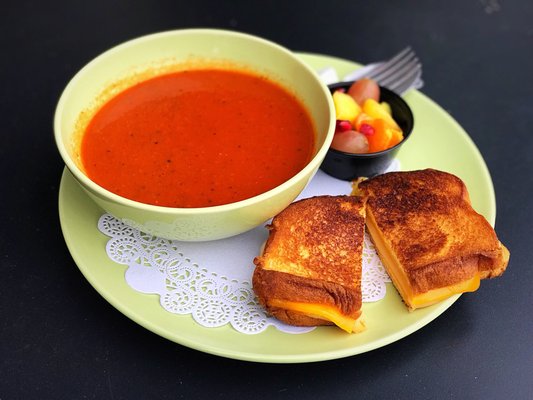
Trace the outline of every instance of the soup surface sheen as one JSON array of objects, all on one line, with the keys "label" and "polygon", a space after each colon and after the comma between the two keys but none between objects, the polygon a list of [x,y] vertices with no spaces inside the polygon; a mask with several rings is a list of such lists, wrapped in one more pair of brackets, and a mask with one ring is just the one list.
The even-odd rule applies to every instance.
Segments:
[{"label": "soup surface sheen", "polygon": [[249,198],[274,188],[298,173],[313,156],[315,136],[313,124],[305,108],[294,96],[277,84],[265,78],[246,72],[216,69],[200,69],[173,73],[156,77],[140,83],[122,92],[105,104],[90,121],[83,136],[81,146],[81,158],[83,166],[90,179],[110,191],[130,199],[149,204],[172,207],[202,207],[226,204]]}]

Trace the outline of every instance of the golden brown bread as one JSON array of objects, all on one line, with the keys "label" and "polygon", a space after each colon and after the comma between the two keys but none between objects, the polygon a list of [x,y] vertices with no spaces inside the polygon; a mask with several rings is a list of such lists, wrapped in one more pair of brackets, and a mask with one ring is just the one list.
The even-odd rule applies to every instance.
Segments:
[{"label": "golden brown bread", "polygon": [[[415,305],[408,297],[420,295],[439,288],[447,288],[451,291],[459,292],[476,290],[480,280],[501,275],[508,265],[509,252],[498,239],[493,229],[484,217],[476,212],[471,206],[467,189],[462,180],[452,174],[430,169],[416,171],[387,173],[367,180],[355,182],[353,194],[363,196],[366,201],[367,225],[377,250],[394,283],[410,309],[430,304]],[[397,274],[403,274],[407,279],[409,288],[402,288],[401,276]],[[471,280],[469,284],[461,288],[452,286]],[[396,266],[402,271],[391,271]]]},{"label": "golden brown bread", "polygon": [[294,202],[273,219],[268,228],[270,232],[262,255],[253,259],[256,266],[253,277],[253,288],[260,302],[270,314],[289,324],[301,326],[330,325],[334,323],[349,331],[361,330],[361,324],[357,325],[356,321],[361,317],[361,283],[362,253],[364,233],[364,208],[360,198],[352,196],[319,196]]}]

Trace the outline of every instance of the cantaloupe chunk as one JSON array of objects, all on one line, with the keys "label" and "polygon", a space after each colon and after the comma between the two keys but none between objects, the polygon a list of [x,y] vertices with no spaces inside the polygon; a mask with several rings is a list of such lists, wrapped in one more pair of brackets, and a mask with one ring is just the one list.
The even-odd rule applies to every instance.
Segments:
[{"label": "cantaloupe chunk", "polygon": [[388,127],[386,123],[383,119],[378,118],[374,120],[372,125],[374,128],[374,134],[367,136],[368,141],[369,145],[369,151],[370,153],[382,151],[387,149],[392,137],[392,130]]}]

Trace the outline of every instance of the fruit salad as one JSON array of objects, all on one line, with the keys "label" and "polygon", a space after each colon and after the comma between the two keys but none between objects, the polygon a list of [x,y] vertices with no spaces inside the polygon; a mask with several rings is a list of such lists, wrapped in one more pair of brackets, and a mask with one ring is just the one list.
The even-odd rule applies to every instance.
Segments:
[{"label": "fruit salad", "polygon": [[368,78],[364,78],[353,83],[348,90],[338,89],[332,94],[336,112],[336,129],[331,148],[348,153],[373,153],[385,150],[394,146],[403,140],[403,132],[392,116],[391,108],[388,103],[379,101],[380,97],[380,89],[376,82]]}]

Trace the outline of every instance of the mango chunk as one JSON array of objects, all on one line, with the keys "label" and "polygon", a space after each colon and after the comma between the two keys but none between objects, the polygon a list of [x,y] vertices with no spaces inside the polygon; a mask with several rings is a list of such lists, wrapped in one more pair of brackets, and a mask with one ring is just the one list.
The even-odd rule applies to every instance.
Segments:
[{"label": "mango chunk", "polygon": [[388,114],[392,116],[392,109],[389,103],[383,101],[379,103],[381,104],[380,105],[386,110]]},{"label": "mango chunk", "polygon": [[363,108],[363,112],[373,118],[378,119],[382,119],[388,125],[393,128],[401,131],[401,129],[394,120],[391,115],[387,112],[386,108],[381,105],[381,104],[374,100],[370,98],[364,101]]},{"label": "mango chunk", "polygon": [[392,128],[388,128],[390,129],[392,133],[388,148],[389,147],[392,147],[399,143],[404,139],[403,134],[401,130],[394,129]]},{"label": "mango chunk", "polygon": [[336,112],[336,120],[346,120],[353,124],[358,115],[361,113],[361,108],[353,98],[349,95],[345,93],[339,91],[335,91],[332,96]]}]

